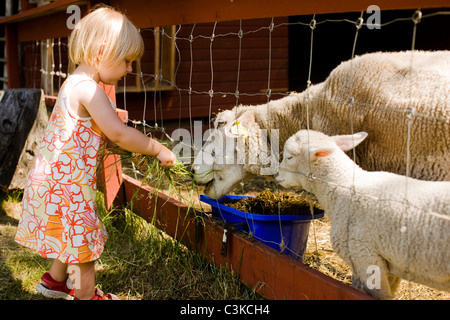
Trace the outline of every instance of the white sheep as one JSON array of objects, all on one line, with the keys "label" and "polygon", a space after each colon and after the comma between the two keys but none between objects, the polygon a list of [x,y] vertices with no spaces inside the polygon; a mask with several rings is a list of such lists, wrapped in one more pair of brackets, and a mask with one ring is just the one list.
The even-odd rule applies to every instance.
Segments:
[{"label": "white sheep", "polygon": [[[332,135],[365,130],[369,133],[369,137],[356,151],[355,160],[363,169],[393,172],[399,174],[406,174],[406,148],[408,137],[408,128],[410,124],[410,176],[418,179],[429,180],[450,180],[450,162],[447,157],[450,152],[450,51],[425,52],[421,51],[389,53],[374,53],[363,55],[342,63],[334,69],[326,80],[300,93],[293,93],[281,99],[271,101],[267,104],[252,106],[239,106],[218,114],[215,123],[216,130],[197,155],[193,165],[194,177],[198,184],[209,184],[204,193],[213,198],[220,198],[241,182],[250,179],[256,175],[269,175],[271,170],[261,172],[261,168],[272,166],[272,162],[266,165],[263,161],[253,162],[224,161],[219,158],[225,154],[229,157],[235,150],[223,150],[226,146],[225,139],[238,119],[242,127],[247,129],[247,136],[238,139],[244,139],[247,158],[261,152],[261,129],[276,129],[279,136],[279,149],[283,148],[285,141],[299,130],[307,128],[307,119],[309,119],[309,129],[320,131]],[[266,149],[275,152],[262,153],[261,157],[265,159],[269,156],[278,158],[277,147],[269,145]],[[203,161],[213,153],[213,161]]]},{"label": "white sheep", "polygon": [[366,139],[367,133],[362,132],[352,135],[328,136],[322,133],[310,130],[300,130],[285,143],[283,158],[276,181],[285,187],[298,187],[306,189],[315,195],[331,222],[330,236],[333,249],[349,266],[352,271],[353,286],[360,289],[377,298],[389,298],[394,294],[402,278],[423,284],[437,289],[450,291],[450,182],[423,181],[387,172],[371,172],[363,170],[350,159],[344,152]]}]

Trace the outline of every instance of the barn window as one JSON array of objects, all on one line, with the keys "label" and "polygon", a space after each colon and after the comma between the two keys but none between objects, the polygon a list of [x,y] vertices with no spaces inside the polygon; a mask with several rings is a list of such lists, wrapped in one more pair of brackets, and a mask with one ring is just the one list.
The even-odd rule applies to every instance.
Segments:
[{"label": "barn window", "polygon": [[156,27],[152,29],[142,30],[142,34],[145,44],[145,52],[142,58],[135,62],[133,66],[133,72],[129,73],[124,79],[120,81],[116,87],[116,92],[125,92],[160,91],[175,89],[175,33],[176,29],[174,25],[172,26]]}]

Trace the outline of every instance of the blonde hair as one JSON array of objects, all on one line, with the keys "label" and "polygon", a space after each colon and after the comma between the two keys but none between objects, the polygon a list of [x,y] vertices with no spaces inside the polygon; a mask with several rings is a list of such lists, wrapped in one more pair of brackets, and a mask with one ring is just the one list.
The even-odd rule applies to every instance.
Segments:
[{"label": "blonde hair", "polygon": [[[139,31],[128,19],[125,15],[108,6],[101,6],[95,8],[77,23],[69,38],[68,44],[69,50],[69,56],[73,63],[77,65],[85,63],[97,68],[101,62],[109,66],[115,66],[125,59],[131,61],[136,60],[142,56],[144,52],[144,43]],[[99,61],[100,53],[102,59]]]}]

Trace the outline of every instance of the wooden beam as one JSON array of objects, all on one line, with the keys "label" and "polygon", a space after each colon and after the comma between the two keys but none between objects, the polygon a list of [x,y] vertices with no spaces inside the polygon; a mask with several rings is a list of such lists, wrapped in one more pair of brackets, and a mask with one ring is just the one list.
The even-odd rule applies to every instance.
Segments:
[{"label": "wooden beam", "polygon": [[[114,154],[106,150],[101,165],[98,170],[97,176],[98,182],[98,187],[104,194],[105,206],[108,211],[111,207],[121,188],[122,182],[122,169],[120,155]],[[116,103],[115,86],[111,85],[106,85],[100,82],[100,85],[113,102]],[[128,111],[117,108],[116,112],[125,124],[128,120]]]},{"label": "wooden beam", "polygon": [[[110,4],[126,13],[129,18],[140,28],[147,28],[159,26],[210,22],[298,15],[363,11],[367,10],[368,6],[373,4],[373,0],[363,0],[356,2],[352,0],[333,1],[329,0],[317,0],[313,1],[305,0],[296,1],[288,0],[260,0],[256,2],[252,0],[231,0],[227,1],[197,0],[192,1],[178,0],[167,1],[163,0],[110,0]],[[71,32],[65,25],[68,16],[65,11],[69,5],[78,5],[82,11],[82,15],[86,14],[86,8],[90,8],[97,0],[82,1],[70,0],[58,0],[47,5],[26,10],[14,15],[0,19],[0,24],[19,23],[19,41],[27,41],[66,36]],[[378,0],[376,4],[383,10],[391,10],[429,8],[446,8],[450,7],[448,0]],[[109,1],[100,1],[106,3]],[[52,23],[48,23],[51,19]]]},{"label": "wooden beam", "polygon": [[[55,12],[55,13],[43,16],[33,19],[25,20],[17,23],[18,29],[18,36],[19,42],[23,42],[40,40],[44,39],[57,38],[62,37],[60,38],[68,37],[72,30],[67,28],[66,21],[70,16],[65,11]],[[85,14],[87,10],[85,6],[84,7],[80,7],[81,11],[81,17]]]},{"label": "wooden beam", "polygon": [[222,238],[224,230],[222,222],[196,212],[191,208],[167,196],[148,186],[144,186],[138,181],[124,174],[123,179],[123,192],[119,194],[116,205],[128,203],[132,203],[133,210],[175,239],[186,245],[191,250],[197,250],[201,255],[212,263],[220,267],[228,268],[239,275],[241,281],[247,285],[254,288],[260,294],[269,299],[284,300],[373,300],[369,296],[324,274],[305,265],[300,261],[279,253],[275,250],[253,239],[241,232],[228,232],[228,239],[227,256],[221,255],[222,243]]},{"label": "wooden beam", "polygon": [[23,8],[21,12],[4,18],[0,19],[0,24],[12,23],[16,23],[22,21],[34,19],[44,16],[46,16],[59,11],[65,11],[68,6],[72,5],[85,6],[87,3],[87,1],[73,0],[57,0],[46,5],[38,7],[29,7]]},{"label": "wooden beam", "polygon": [[30,3],[30,1],[28,0],[20,0],[21,6],[21,10],[24,11],[32,9],[38,6],[37,5],[36,3]]},{"label": "wooden beam", "polygon": [[186,24],[210,22],[273,17],[330,13],[355,12],[366,11],[369,6],[375,4],[382,10],[390,10],[450,7],[449,0],[379,0],[375,2],[371,0],[343,0],[339,1],[329,0],[260,0],[256,1],[252,0],[195,0],[191,1],[181,0],[135,0],[131,1],[125,0],[110,0],[112,5],[120,9],[140,28],[146,28],[172,24]]}]

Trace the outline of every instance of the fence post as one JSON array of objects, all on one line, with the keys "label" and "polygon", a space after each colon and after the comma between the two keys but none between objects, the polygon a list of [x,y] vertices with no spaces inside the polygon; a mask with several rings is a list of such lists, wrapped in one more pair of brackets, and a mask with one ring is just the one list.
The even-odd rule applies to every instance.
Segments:
[{"label": "fence post", "polygon": [[[120,155],[113,154],[106,149],[103,160],[98,169],[97,175],[98,187],[104,194],[105,207],[108,211],[111,207],[122,186],[123,179],[122,178],[122,169]],[[115,92],[115,86],[111,85],[105,85],[101,83],[99,84],[114,103],[116,103]],[[127,111],[120,109],[116,109],[116,111],[123,122],[127,122]]]}]

